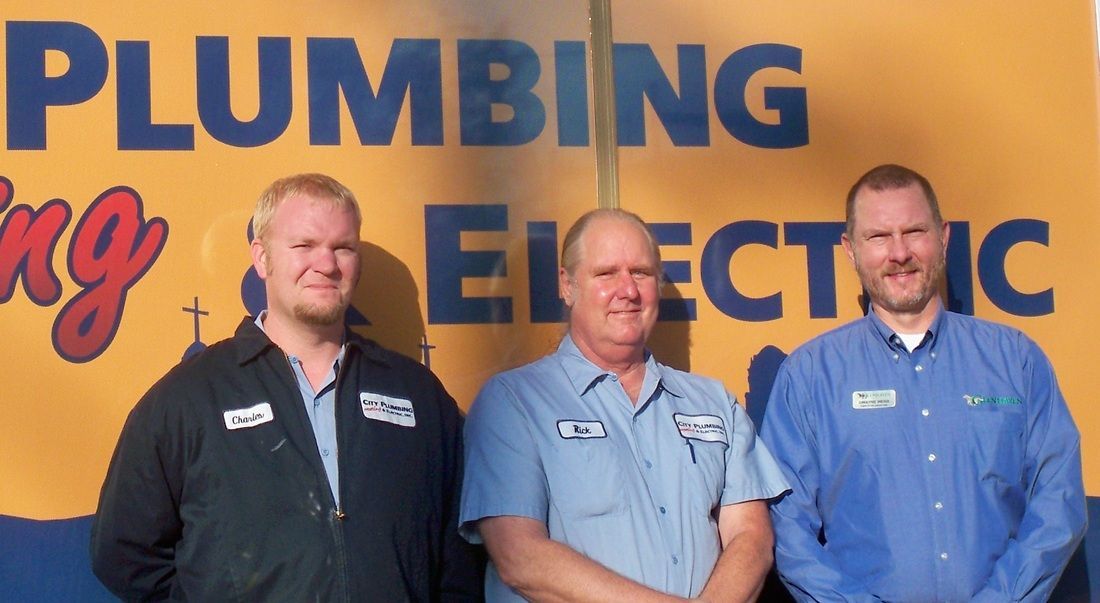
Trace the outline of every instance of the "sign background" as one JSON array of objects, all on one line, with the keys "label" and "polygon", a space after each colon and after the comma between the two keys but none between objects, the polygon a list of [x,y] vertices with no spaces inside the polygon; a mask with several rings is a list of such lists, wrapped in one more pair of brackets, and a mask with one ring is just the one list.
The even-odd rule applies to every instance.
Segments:
[{"label": "sign background", "polygon": [[[246,310],[241,289],[249,268],[247,226],[256,195],[275,178],[304,170],[330,173],[356,192],[364,209],[364,275],[353,304],[372,324],[358,330],[416,358],[429,343],[432,367],[464,408],[489,374],[525,363],[553,349],[564,325],[530,322],[527,223],[556,222],[559,238],[578,215],[597,204],[594,147],[558,145],[554,42],[589,40],[587,2],[293,2],[273,6],[260,1],[82,5],[47,0],[5,8],[6,22],[69,21],[89,27],[107,48],[108,78],[92,99],[47,109],[46,150],[10,150],[10,123],[0,130],[0,173],[15,186],[12,207],[63,200],[74,214],[49,261],[63,285],[60,301],[42,306],[30,300],[21,280],[0,308],[0,363],[6,374],[0,408],[0,593],[26,600],[102,596],[86,570],[86,526],[122,423],[139,395],[179,360],[195,339],[193,316],[183,310],[199,299],[199,339],[208,344],[230,335]],[[677,45],[702,45],[706,55],[708,145],[676,147],[649,100],[645,105],[646,144],[619,148],[620,204],[652,222],[688,224],[692,243],[664,247],[665,260],[688,261],[691,281],[666,288],[666,297],[696,300],[698,321],[662,321],[651,343],[660,359],[722,380],[755,413],[769,380],[749,372],[755,356],[765,369],[806,339],[859,316],[857,280],[839,247],[834,248],[836,318],[810,318],[806,248],[785,242],[784,223],[843,221],[843,199],[851,182],[876,163],[900,162],[926,174],[937,189],[946,218],[970,223],[975,315],[1017,326],[1039,342],[1052,360],[1083,437],[1086,490],[1100,496],[1100,409],[1087,401],[1098,386],[1093,359],[1097,257],[1090,237],[1100,225],[1096,22],[1092,2],[1012,6],[991,2],[857,3],[841,6],[797,1],[676,3],[636,0],[611,3],[615,43],[648,44],[674,90],[680,90]],[[441,145],[413,146],[407,97],[389,145],[361,145],[345,101],[340,102],[340,145],[310,145],[307,38],[353,38],[375,91],[397,38],[439,39],[444,141]],[[102,355],[82,364],[61,359],[50,336],[60,308],[81,289],[69,274],[67,254],[76,223],[100,193],[121,184],[141,195],[145,218],[162,217],[169,225],[167,244],[150,270],[129,290],[117,333]],[[534,141],[514,146],[461,145],[457,46],[460,39],[517,40],[535,50],[542,70],[532,92],[546,107],[546,124]],[[505,267],[494,277],[465,278],[463,296],[512,296],[514,321],[503,324],[432,324],[428,318],[428,272],[425,206],[507,205],[507,230],[462,233],[461,251],[502,251]],[[229,37],[232,111],[244,121],[258,112],[257,38],[289,37],[294,111],[287,129],[273,142],[250,149],[225,145],[204,131],[197,109],[196,35]],[[727,56],[753,44],[783,44],[801,49],[801,71],[767,68],[751,77],[744,98],[757,121],[778,124],[780,115],[764,107],[765,88],[806,89],[809,143],[792,149],[764,149],[741,142],[722,127],[713,102],[716,73]],[[193,151],[119,151],[117,41],[148,41],[151,122],[194,125]],[[740,292],[755,298],[782,292],[782,319],[763,322],[735,321],[712,304],[702,284],[723,271],[700,262],[707,242],[725,225],[749,219],[778,224],[777,246],[749,245],[734,253],[727,274]],[[998,224],[1021,217],[1049,222],[1050,244],[1021,243],[1009,252],[1005,267],[1009,282],[1023,293],[1054,289],[1054,314],[1018,317],[993,305],[978,279],[976,256],[984,236]],[[47,74],[58,78],[71,66],[63,52],[47,52]],[[521,119],[507,105],[496,105],[493,120]],[[1090,536],[1090,559],[1100,560],[1100,544]],[[5,79],[4,115],[14,83]],[[508,68],[494,68],[494,78],[509,78]]]}]

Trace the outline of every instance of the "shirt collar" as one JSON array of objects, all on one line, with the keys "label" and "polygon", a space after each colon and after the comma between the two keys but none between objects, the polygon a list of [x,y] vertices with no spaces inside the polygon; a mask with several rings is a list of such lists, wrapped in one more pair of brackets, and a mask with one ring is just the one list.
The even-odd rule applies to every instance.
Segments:
[{"label": "shirt collar", "polygon": [[[254,318],[246,316],[237,328],[235,335],[242,342],[237,354],[237,362],[242,365],[256,358],[269,348],[278,348],[267,336],[264,330],[262,321],[268,311],[264,309]],[[357,335],[345,326],[340,359],[344,358],[348,349],[352,348],[356,350],[369,360],[384,366],[390,366],[390,362],[386,355],[386,350],[373,341]]]},{"label": "shirt collar", "polygon": [[[557,350],[561,364],[577,395],[583,395],[598,382],[608,377],[611,373],[600,368],[586,358],[576,345],[571,336],[568,332],[562,339]],[[679,397],[680,394],[669,389],[670,380],[664,378],[664,367],[658,363],[648,349],[645,352],[645,365],[646,371],[639,400],[639,407],[647,400],[651,398],[654,392],[661,389]]]},{"label": "shirt collar", "polygon": [[[884,323],[880,317],[874,312],[873,307],[869,305],[866,317],[871,330],[885,343],[888,348],[895,351],[908,351],[893,329]],[[918,347],[928,346],[931,351],[937,346],[943,326],[944,317],[946,313],[938,296],[935,301],[937,305],[937,313],[926,333],[924,342]]]}]

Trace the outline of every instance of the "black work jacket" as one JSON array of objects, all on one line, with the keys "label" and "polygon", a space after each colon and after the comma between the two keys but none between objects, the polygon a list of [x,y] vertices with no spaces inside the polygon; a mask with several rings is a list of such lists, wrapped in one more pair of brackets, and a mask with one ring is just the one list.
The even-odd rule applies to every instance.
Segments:
[{"label": "black work jacket", "polygon": [[[106,478],[92,530],[91,552],[94,572],[112,592],[126,600],[259,601],[462,601],[479,599],[482,587],[479,554],[458,536],[456,525],[461,477],[461,414],[434,374],[420,364],[348,331],[346,352],[336,380],[336,415],[341,509],[335,504],[309,420],[287,358],[248,317],[231,337],[171,370],[139,402],[126,421]],[[411,402],[416,424],[365,408],[360,397]],[[269,404],[272,417],[265,417],[263,403]],[[241,416],[253,419],[241,428]]]}]

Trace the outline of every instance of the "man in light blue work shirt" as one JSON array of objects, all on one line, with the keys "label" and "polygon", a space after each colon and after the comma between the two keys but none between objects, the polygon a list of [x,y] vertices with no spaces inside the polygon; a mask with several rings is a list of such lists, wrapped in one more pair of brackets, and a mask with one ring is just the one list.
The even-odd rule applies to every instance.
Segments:
[{"label": "man in light blue work shirt", "polygon": [[776,535],[776,561],[780,576],[798,601],[1046,601],[1084,532],[1086,520],[1078,434],[1047,359],[1033,341],[1014,329],[945,310],[937,294],[944,270],[949,231],[928,181],[908,168],[884,164],[867,173],[850,189],[843,245],[871,302],[867,316],[816,338],[793,352],[781,367],[769,400],[761,432],[794,489],[771,509]]},{"label": "man in light blue work shirt", "polygon": [[485,541],[492,560],[485,585],[489,601],[534,600],[601,601],[670,601],[699,596],[705,600],[742,601],[755,599],[771,562],[772,534],[765,502],[788,489],[769,454],[758,440],[748,416],[717,381],[691,375],[659,364],[644,347],[657,315],[661,265],[657,245],[640,217],[620,210],[596,210],[582,217],[565,236],[558,287],[570,314],[570,328],[556,352],[532,364],[495,376],[484,388],[471,408],[466,427],[467,460],[460,519],[460,532],[473,542]]}]

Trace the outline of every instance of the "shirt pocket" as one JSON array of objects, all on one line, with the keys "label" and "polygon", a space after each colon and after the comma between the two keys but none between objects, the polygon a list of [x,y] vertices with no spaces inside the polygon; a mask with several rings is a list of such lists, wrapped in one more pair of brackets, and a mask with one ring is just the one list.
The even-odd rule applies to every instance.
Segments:
[{"label": "shirt pocket", "polygon": [[1021,406],[1016,407],[968,408],[966,414],[968,433],[967,443],[969,449],[963,452],[973,455],[978,480],[984,482],[992,481],[1001,484],[1004,488],[1020,485],[1024,477],[1024,462],[1026,447],[1026,417]]},{"label": "shirt pocket", "polygon": [[681,468],[684,486],[681,490],[681,495],[687,504],[691,505],[695,511],[709,513],[719,506],[725,483],[727,445],[721,442],[711,442],[689,439],[684,439],[683,451],[681,455]]},{"label": "shirt pocket", "polygon": [[588,518],[621,514],[627,510],[627,493],[623,486],[621,465],[618,451],[610,438],[568,439],[558,443],[553,449],[553,456],[544,459],[550,495],[550,504],[559,510],[563,516],[574,518]]}]

